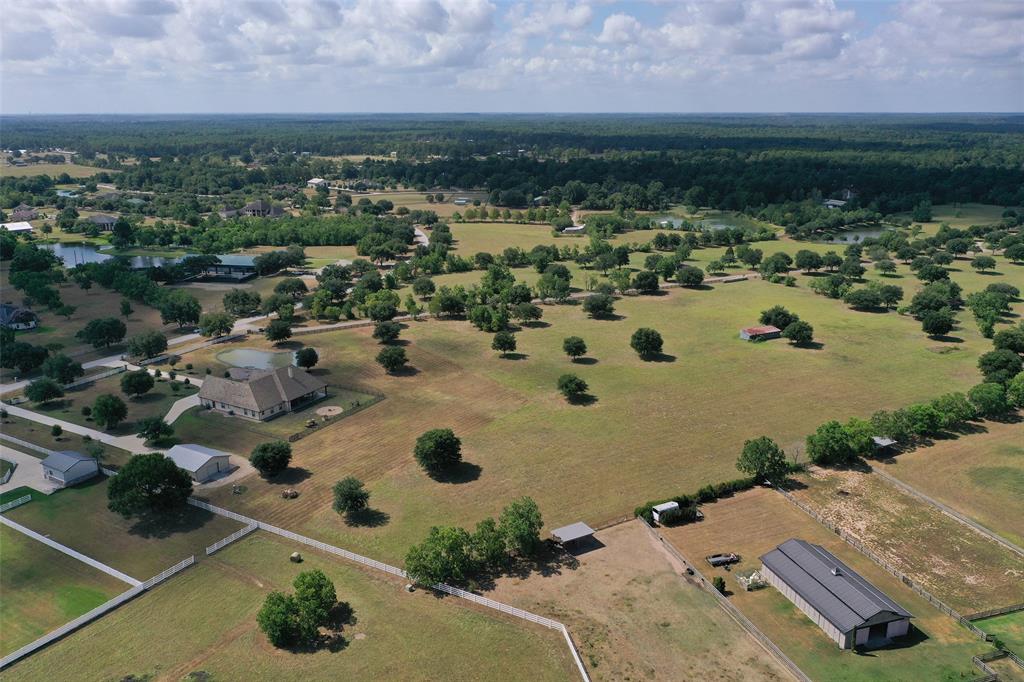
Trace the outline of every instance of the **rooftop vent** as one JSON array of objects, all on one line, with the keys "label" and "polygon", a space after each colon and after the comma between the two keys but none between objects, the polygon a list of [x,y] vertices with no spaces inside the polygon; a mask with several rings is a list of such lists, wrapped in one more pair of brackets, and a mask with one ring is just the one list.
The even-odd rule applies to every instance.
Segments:
[{"label": "rooftop vent", "polygon": [[840,575],[840,571],[838,567],[833,567],[831,570],[831,574],[835,576],[839,576]]}]

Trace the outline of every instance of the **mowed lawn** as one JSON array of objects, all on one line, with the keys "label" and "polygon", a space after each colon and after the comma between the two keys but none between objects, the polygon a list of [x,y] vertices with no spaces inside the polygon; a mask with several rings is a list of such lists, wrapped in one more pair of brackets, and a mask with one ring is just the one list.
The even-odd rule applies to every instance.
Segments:
[{"label": "mowed lawn", "polygon": [[[122,373],[67,391],[64,398],[41,404],[30,403],[25,406],[41,414],[98,430],[104,430],[90,418],[82,414],[82,407],[92,407],[99,396],[107,394],[114,395],[123,400],[127,408],[127,419],[114,428],[107,431],[118,436],[136,433],[136,421],[146,418],[158,416],[162,418],[176,401],[196,394],[199,390],[196,385],[168,379],[155,379],[153,388],[142,396],[130,397],[121,391],[120,380],[126,374]],[[178,391],[171,390],[173,385],[177,385]]]},{"label": "mowed lawn", "polygon": [[6,165],[0,166],[0,177],[22,177],[40,175],[55,177],[65,173],[74,178],[83,178],[90,177],[100,172],[116,173],[120,171],[87,166],[71,163],[54,164],[50,163],[35,163],[24,166],[18,166]]},{"label": "mowed lawn", "polygon": [[[503,680],[555,681],[578,677],[560,633],[489,611],[479,610],[452,598],[441,599],[425,591],[404,592],[402,581],[367,572],[352,565],[259,532],[204,560],[148,593],[5,672],[7,682],[42,679],[85,680],[135,678],[177,680],[202,670],[212,679]],[[350,603],[356,623],[344,626],[340,646],[298,653],[273,648],[256,624],[256,615],[266,595],[273,590],[292,591],[291,583],[297,572],[322,569],[334,582],[339,600]],[[296,549],[303,551],[304,563],[294,565],[287,558]]]},{"label": "mowed lawn", "polygon": [[1024,546],[1024,514],[1007,511],[1024,509],[1024,423],[983,422],[982,432],[961,436],[955,439],[937,441],[929,447],[922,447],[899,455],[875,466],[961,512],[1014,543]]},{"label": "mowed lawn", "polygon": [[978,627],[1000,639],[1008,649],[1024,657],[1024,611],[1019,611],[1012,613],[993,617],[974,622]]},{"label": "mowed lawn", "polygon": [[[313,341],[333,382],[383,392],[385,401],[294,444],[294,465],[303,471],[298,500],[281,500],[279,484],[252,479],[245,496],[216,493],[219,502],[298,530],[396,562],[436,523],[472,524],[500,510],[513,496],[532,495],[539,503],[550,528],[581,519],[593,524],[627,515],[642,501],[693,491],[704,484],[738,477],[734,464],[744,440],[766,434],[797,455],[807,434],[827,419],[861,416],[931,398],[944,390],[965,390],[979,381],[976,358],[991,347],[988,340],[969,339],[953,353],[923,335],[914,320],[894,314],[859,314],[806,290],[750,281],[700,290],[676,290],[657,297],[627,297],[616,303],[620,320],[591,320],[575,305],[545,306],[543,325],[519,331],[517,359],[503,359],[490,349],[491,337],[460,321],[411,322],[403,333],[414,372],[388,377],[373,359],[380,348],[367,329],[318,334]],[[451,426],[462,439],[466,464],[457,483],[434,482],[412,460],[413,441],[425,430]],[[780,340],[757,345],[738,340],[738,329],[757,322],[759,312],[775,304],[784,305],[814,324],[821,348],[797,349]],[[383,528],[352,528],[330,510],[330,487],[349,474],[364,480],[373,494],[371,504],[391,518]],[[664,359],[644,363],[629,347],[629,337],[637,327],[656,327],[665,338]],[[586,406],[570,405],[555,391],[557,377],[570,371],[586,380],[596,401]],[[570,363],[560,348],[568,335],[583,336],[591,350],[586,362]],[[202,367],[206,350],[192,360]]]},{"label": "mowed lawn", "polygon": [[6,526],[0,526],[0,655],[5,655],[21,647],[129,589],[129,585],[90,566]]},{"label": "mowed lawn", "polygon": [[[706,519],[698,523],[661,530],[665,536],[710,579],[719,575],[725,580],[730,600],[812,679],[830,682],[930,680],[951,682],[976,676],[970,657],[991,650],[991,645],[981,641],[900,582],[771,489],[757,488],[702,507]],[[914,615],[912,632],[902,646],[873,650],[862,656],[841,648],[779,592],[770,586],[750,593],[741,588],[735,578],[737,572],[760,567],[760,556],[792,537],[823,546]],[[702,558],[716,552],[735,552],[742,560],[729,571],[709,568]]]},{"label": "mowed lawn", "polygon": [[794,496],[814,509],[826,519],[856,537],[884,560],[909,576],[951,607],[964,615],[1024,602],[1024,564],[1019,556],[979,532],[943,513],[936,507],[903,491],[881,477],[860,471],[838,471],[814,468],[809,473],[796,477],[803,486],[793,491]]},{"label": "mowed lawn", "polygon": [[[3,433],[50,450],[69,450],[85,453],[90,451],[86,448],[100,446],[103,451],[100,461],[105,466],[113,465],[118,466],[123,465],[131,455],[128,451],[95,440],[89,443],[80,435],[65,430],[58,439],[52,435],[51,427],[19,417],[9,415],[0,422]],[[10,443],[5,443],[15,449],[41,459],[45,457],[42,453]]]},{"label": "mowed lawn", "polygon": [[203,555],[205,548],[242,527],[238,522],[190,506],[186,507],[181,517],[162,525],[143,525],[134,520],[127,520],[107,509],[108,478],[99,477],[49,495],[34,494],[32,501],[6,513],[14,521],[139,580],[145,580],[191,555]]}]

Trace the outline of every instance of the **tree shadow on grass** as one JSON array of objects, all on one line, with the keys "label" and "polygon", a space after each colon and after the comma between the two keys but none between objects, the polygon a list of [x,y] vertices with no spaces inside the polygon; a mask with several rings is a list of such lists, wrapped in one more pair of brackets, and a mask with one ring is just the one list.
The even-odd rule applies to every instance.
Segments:
[{"label": "tree shadow on grass", "polygon": [[598,397],[585,393],[576,396],[568,397],[567,402],[575,406],[589,406],[598,402]]},{"label": "tree shadow on grass", "polygon": [[796,348],[808,350],[823,350],[825,346],[823,342],[812,341],[812,342],[801,344],[793,344]]},{"label": "tree shadow on grass", "polygon": [[290,467],[274,476],[262,477],[267,483],[275,485],[293,485],[309,479],[313,473],[304,467]]},{"label": "tree shadow on grass", "polygon": [[573,364],[592,366],[593,365],[598,364],[599,360],[597,358],[589,357],[582,357],[571,360]]},{"label": "tree shadow on grass", "polygon": [[420,370],[413,366],[407,365],[388,373],[389,375],[397,377],[408,377],[415,376],[420,373]]},{"label": "tree shadow on grass", "polygon": [[429,474],[432,479],[440,483],[459,484],[467,483],[479,479],[482,471],[482,467],[474,463],[463,461],[449,470]]},{"label": "tree shadow on grass", "polygon": [[390,515],[380,510],[372,508],[367,508],[362,510],[346,513],[343,518],[347,526],[362,527],[376,528],[386,525],[390,520]]},{"label": "tree shadow on grass", "polygon": [[179,533],[187,533],[197,530],[217,517],[212,513],[190,507],[168,516],[148,516],[137,519],[128,530],[130,534],[149,539],[165,539]]},{"label": "tree shadow on grass", "polygon": [[626,316],[615,313],[605,315],[597,316],[593,316],[589,319],[600,321],[620,321],[626,319]]},{"label": "tree shadow on grass", "polygon": [[963,343],[964,339],[960,337],[950,335],[930,335],[928,338],[935,341],[945,343]]},{"label": "tree shadow on grass", "polygon": [[666,363],[671,363],[676,361],[676,356],[669,354],[658,352],[660,353],[646,355],[642,358],[645,362]]},{"label": "tree shadow on grass", "polygon": [[284,350],[296,350],[300,349],[306,345],[302,342],[297,340],[288,340],[284,341],[275,342],[274,347]]},{"label": "tree shadow on grass", "polygon": [[518,326],[519,330],[532,329],[543,329],[551,327],[550,323],[538,320],[520,323]]},{"label": "tree shadow on grass", "polygon": [[511,360],[516,361],[528,359],[529,355],[517,352],[512,352],[508,353],[501,354],[501,359],[507,360]]}]

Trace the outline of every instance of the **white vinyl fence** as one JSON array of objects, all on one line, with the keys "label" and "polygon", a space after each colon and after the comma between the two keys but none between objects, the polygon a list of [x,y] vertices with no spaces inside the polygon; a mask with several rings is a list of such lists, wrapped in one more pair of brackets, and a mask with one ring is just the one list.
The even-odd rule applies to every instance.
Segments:
[{"label": "white vinyl fence", "polygon": [[251,524],[243,528],[216,542],[212,545],[207,547],[205,551],[207,556],[211,555],[228,545],[256,530],[258,526]]},{"label": "white vinyl fence", "polygon": [[0,670],[48,645],[112,610],[195,563],[193,555],[182,561],[141,584],[133,587],[103,604],[23,647],[0,659]]},{"label": "white vinyl fence", "polygon": [[[257,528],[314,548],[402,578],[407,578],[406,572],[402,569],[295,533],[210,504],[190,497],[189,503],[197,507],[228,518],[244,523],[247,527],[226,538],[207,549],[207,554],[211,554],[227,544],[252,531],[248,527]],[[464,590],[439,583],[431,586],[435,590],[470,601],[483,606],[562,632],[583,681],[590,682],[589,676],[568,630],[564,624],[529,612]]]},{"label": "white vinyl fence", "polygon": [[31,501],[32,497],[30,493],[19,498],[0,505],[0,513],[5,512]]}]

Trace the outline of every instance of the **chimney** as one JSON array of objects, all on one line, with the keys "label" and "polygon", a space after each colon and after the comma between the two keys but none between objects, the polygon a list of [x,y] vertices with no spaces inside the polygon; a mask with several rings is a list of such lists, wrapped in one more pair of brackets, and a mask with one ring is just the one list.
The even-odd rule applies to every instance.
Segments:
[{"label": "chimney", "polygon": [[290,366],[289,366],[287,371],[288,375],[290,378],[294,378],[294,368]]},{"label": "chimney", "polygon": [[840,574],[838,567],[833,567],[831,570],[831,574],[835,576],[839,576]]}]

